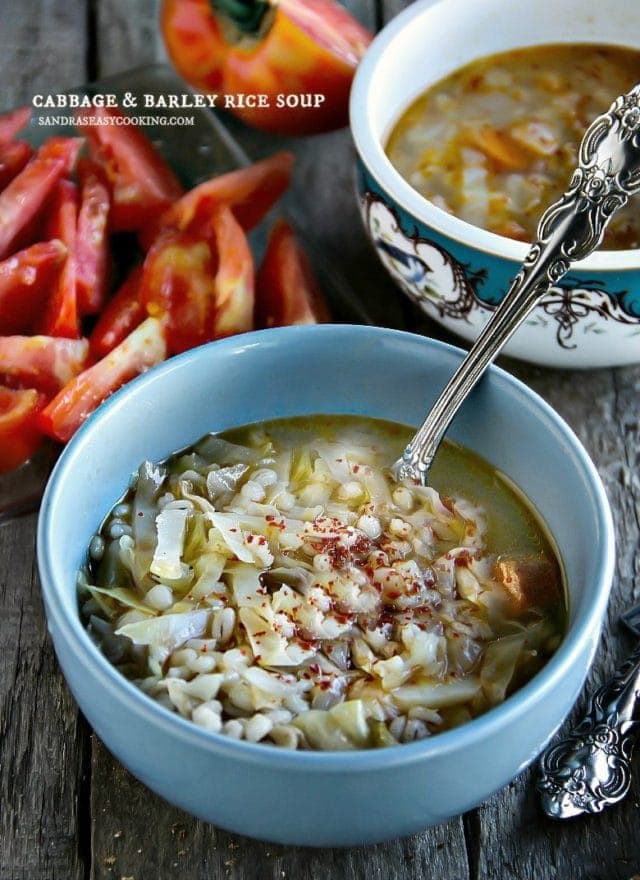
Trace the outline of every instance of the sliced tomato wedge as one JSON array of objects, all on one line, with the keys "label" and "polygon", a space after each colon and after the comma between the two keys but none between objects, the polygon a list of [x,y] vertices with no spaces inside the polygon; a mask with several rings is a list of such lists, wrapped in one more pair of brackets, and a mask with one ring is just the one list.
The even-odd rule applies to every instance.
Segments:
[{"label": "sliced tomato wedge", "polygon": [[33,223],[41,212],[54,191],[59,181],[71,172],[81,145],[81,140],[74,138],[51,138],[38,151],[36,155],[0,194],[0,259],[3,259],[19,246],[29,243],[23,240],[33,227]]},{"label": "sliced tomato wedge", "polygon": [[44,433],[62,442],[67,442],[79,427],[102,402],[126,382],[165,359],[167,354],[164,334],[161,322],[154,318],[148,318],[129,335],[126,339],[104,358],[75,377],[56,395],[38,416],[38,424]]},{"label": "sliced tomato wedge", "polygon": [[92,125],[78,125],[79,130],[86,136],[92,157],[103,166],[112,190],[112,227],[118,231],[135,231],[147,225],[184,192],[179,180],[142,130],[133,124],[121,124],[127,117],[121,111],[109,108],[94,108],[91,113],[100,120],[102,124]]},{"label": "sliced tomato wedge", "polygon": [[52,286],[67,255],[67,248],[60,240],[37,243],[0,262],[0,334],[26,333],[32,330],[45,304]]},{"label": "sliced tomato wedge", "polygon": [[97,163],[81,159],[78,164],[78,173],[80,181],[80,205],[77,224],[76,256],[76,279],[79,312],[83,315],[98,313],[106,300],[110,257],[108,233],[109,229],[110,195],[104,172]]},{"label": "sliced tomato wedge", "polygon": [[215,212],[212,219],[211,228],[217,251],[218,267],[215,278],[215,312],[213,326],[213,335],[215,339],[253,330],[255,273],[253,257],[245,234],[228,205],[221,205]]},{"label": "sliced tomato wedge", "polygon": [[42,439],[42,435],[37,423],[37,418],[46,402],[46,397],[34,389],[12,389],[0,386],[0,472],[5,472],[17,467],[27,461],[34,454]]},{"label": "sliced tomato wedge", "polygon": [[80,327],[77,298],[77,285],[76,243],[77,233],[78,199],[77,187],[71,181],[64,179],[59,181],[53,199],[49,221],[46,228],[47,235],[60,239],[67,246],[67,257],[53,288],[46,309],[41,328],[44,335],[76,338],[80,337]]},{"label": "sliced tomato wedge", "polygon": [[10,141],[29,123],[31,112],[31,108],[27,106],[13,110],[5,115],[0,116],[0,143]]},{"label": "sliced tomato wedge", "polygon": [[0,191],[6,187],[23,169],[33,154],[33,150],[29,144],[23,141],[15,141],[8,143],[0,143]]},{"label": "sliced tomato wedge", "polygon": [[41,159],[52,160],[62,163],[63,169],[63,173],[67,176],[71,175],[75,167],[78,156],[83,144],[82,138],[52,137],[47,140],[37,151],[36,157]]},{"label": "sliced tomato wedge", "polygon": [[221,204],[229,205],[238,221],[245,230],[250,230],[260,221],[288,187],[294,158],[292,152],[282,151],[250,166],[215,177],[193,188],[164,212],[158,224],[161,229],[177,229],[201,234],[208,229],[214,210]]},{"label": "sliced tomato wedge", "polygon": [[166,330],[168,350],[172,353],[178,353],[210,340],[213,332],[212,326],[216,295],[215,288],[215,265],[210,245],[205,239],[182,232],[169,232],[160,237],[149,251],[145,260],[141,288],[141,299],[151,317],[160,317]]},{"label": "sliced tomato wedge", "polygon": [[14,335],[0,337],[0,375],[7,384],[11,385],[15,382],[24,387],[35,388],[51,397],[85,368],[89,352],[89,344],[87,339],[70,339],[37,335],[32,336]]},{"label": "sliced tomato wedge", "polygon": [[285,220],[279,220],[271,231],[266,253],[257,275],[256,290],[256,319],[259,326],[264,328],[277,326],[311,324],[329,321],[330,316],[321,291],[313,273],[308,257],[296,238],[292,228]]},{"label": "sliced tomato wedge", "polygon": [[90,348],[93,354],[99,358],[103,357],[107,354],[121,342],[142,322],[147,315],[147,311],[140,296],[143,271],[142,266],[136,266],[110,300],[102,311],[89,338]]}]

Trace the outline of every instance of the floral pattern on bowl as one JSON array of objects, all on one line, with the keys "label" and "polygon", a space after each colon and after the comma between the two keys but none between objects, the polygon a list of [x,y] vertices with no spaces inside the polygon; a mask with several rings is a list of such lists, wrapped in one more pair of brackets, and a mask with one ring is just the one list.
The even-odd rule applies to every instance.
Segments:
[{"label": "floral pattern on bowl", "polygon": [[[510,277],[501,258],[465,247],[421,224],[387,196],[360,162],[358,180],[361,212],[370,237],[384,266],[401,287],[426,313],[463,338],[473,341],[509,287]],[[546,365],[565,367],[587,367],[631,363],[640,360],[640,269],[606,273],[606,277],[589,278],[578,272],[568,275],[562,285],[552,287],[505,349],[506,354]],[[592,344],[594,336],[606,336],[609,328],[616,325],[616,346],[599,357]],[[514,262],[511,272],[514,276],[518,268]]]}]

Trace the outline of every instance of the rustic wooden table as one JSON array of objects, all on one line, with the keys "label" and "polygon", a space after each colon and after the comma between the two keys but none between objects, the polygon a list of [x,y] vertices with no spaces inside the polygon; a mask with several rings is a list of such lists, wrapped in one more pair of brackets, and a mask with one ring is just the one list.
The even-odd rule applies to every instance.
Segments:
[{"label": "rustic wooden table", "polygon": [[[0,526],[0,880],[150,880],[154,878],[257,878],[402,880],[406,878],[545,880],[552,878],[628,880],[640,874],[640,767],[631,793],[622,804],[602,815],[558,825],[542,816],[533,785],[533,771],[526,772],[480,808],[412,838],[366,848],[310,850],[263,844],[217,830],[178,811],[149,792],[112,759],[81,717],[60,673],[47,634],[39,590],[34,551],[35,514]],[[164,57],[156,28],[156,0],[0,0],[0,107],[28,101],[35,92],[54,92]],[[614,508],[618,540],[617,567],[609,624],[590,679],[591,686],[609,673],[629,646],[615,624],[620,610],[640,594],[638,541],[640,532],[640,432],[638,418],[640,367],[572,373],[538,369],[508,361],[503,364],[547,399],[575,429],[596,463]],[[439,335],[441,331],[419,316],[385,277],[365,237],[352,196],[352,150],[347,130],[295,143],[298,171],[289,201],[313,248],[317,269],[335,302],[347,303],[353,290],[362,306],[338,306],[338,318],[362,320]],[[378,28],[407,3],[402,0],[359,0],[348,4],[369,27]],[[264,155],[283,143],[232,125],[234,135],[252,157]]]}]

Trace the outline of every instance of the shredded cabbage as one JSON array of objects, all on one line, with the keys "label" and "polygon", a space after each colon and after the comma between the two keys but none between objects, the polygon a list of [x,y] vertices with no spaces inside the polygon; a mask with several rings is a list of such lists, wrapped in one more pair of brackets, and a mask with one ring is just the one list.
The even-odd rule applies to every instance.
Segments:
[{"label": "shredded cabbage", "polygon": [[245,429],[228,439],[211,435],[160,465],[143,462],[127,495],[105,521],[92,562],[78,575],[84,614],[92,634],[110,659],[152,698],[212,732],[288,748],[351,749],[392,745],[425,737],[454,726],[499,703],[540,668],[561,638],[560,616],[535,605],[529,607],[520,591],[517,604],[498,573],[518,566],[518,560],[499,563],[487,540],[490,518],[476,499],[442,496],[435,488],[393,483],[387,465],[398,456],[397,430],[354,418],[336,419],[332,427],[319,417],[305,425],[295,422]]}]

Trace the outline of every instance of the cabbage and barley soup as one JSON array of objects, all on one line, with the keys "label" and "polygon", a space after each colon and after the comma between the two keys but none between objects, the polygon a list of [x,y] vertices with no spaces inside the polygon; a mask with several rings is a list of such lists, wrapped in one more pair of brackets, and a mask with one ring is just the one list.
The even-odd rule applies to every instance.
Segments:
[{"label": "cabbage and barley soup", "polygon": [[421,739],[459,725],[503,701],[544,665],[560,642],[565,626],[565,599],[559,562],[535,513],[506,479],[474,454],[450,442],[444,443],[432,471],[433,487],[394,483],[388,471],[413,432],[397,424],[349,416],[315,416],[263,423],[205,438],[161,463],[144,462],[94,538],[79,578],[81,613],[95,641],[116,668],[153,699],[205,729],[239,739],[295,749],[340,750],[385,746]]},{"label": "cabbage and barley soup", "polygon": [[[527,242],[535,241],[537,224],[543,210],[565,192],[577,163],[579,145],[591,120],[608,109],[615,97],[628,91],[640,78],[640,51],[616,46],[561,44],[520,49],[476,60],[436,83],[415,100],[396,123],[385,149],[396,170],[418,191],[437,206],[474,225],[504,236]],[[616,250],[640,248],[640,215],[633,199],[613,217],[604,239],[603,249]]]}]

